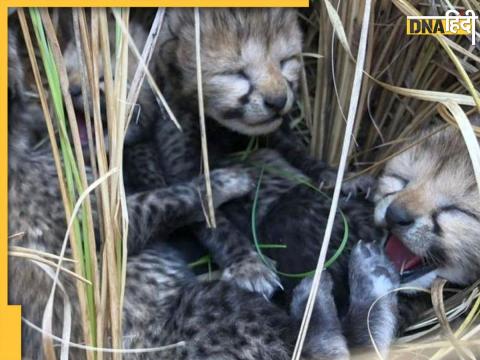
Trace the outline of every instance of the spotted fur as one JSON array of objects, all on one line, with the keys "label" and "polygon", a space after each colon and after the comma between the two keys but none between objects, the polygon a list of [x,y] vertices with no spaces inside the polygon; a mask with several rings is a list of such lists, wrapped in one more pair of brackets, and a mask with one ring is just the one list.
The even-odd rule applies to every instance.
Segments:
[{"label": "spotted fur", "polygon": [[[288,359],[291,337],[286,335],[293,328],[289,317],[259,295],[253,295],[226,282],[199,283],[178,254],[157,242],[166,237],[173,228],[204,219],[201,203],[205,185],[200,177],[187,182],[136,193],[126,198],[130,221],[128,240],[129,255],[124,313],[124,344],[129,347],[159,346],[182,340],[186,342],[186,346],[160,356],[167,359]],[[9,119],[9,234],[23,232],[22,236],[12,238],[11,244],[58,254],[66,228],[65,216],[58,188],[53,157],[49,151],[35,149],[36,137],[30,124],[43,120],[36,104],[27,105],[11,96]],[[22,305],[22,315],[31,322],[39,325],[52,280],[34,264],[22,259],[12,258],[9,267],[9,303]],[[215,206],[250,191],[253,184],[248,173],[240,169],[219,170],[212,171],[212,180]],[[25,325],[23,329],[23,359],[42,359],[40,335]],[[81,342],[80,319],[74,284],[68,276],[60,277],[73,305],[72,341]],[[60,301],[56,301],[54,312],[54,333],[59,334],[63,310]],[[157,352],[125,358],[158,359]],[[85,357],[78,351],[72,350],[69,358],[80,359]]]},{"label": "spotted fur", "polygon": [[[202,65],[207,121],[207,136],[209,148],[209,160],[212,167],[236,164],[249,169],[257,179],[262,178],[256,212],[260,243],[287,245],[288,251],[265,251],[276,263],[277,268],[286,273],[301,273],[315,268],[330,204],[328,199],[298,182],[308,182],[314,185],[331,185],[335,180],[335,172],[323,163],[308,156],[304,145],[296,139],[287,122],[274,120],[266,126],[263,115],[256,113],[255,118],[262,126],[261,130],[250,123],[249,113],[258,102],[253,94],[263,95],[264,104],[269,91],[276,91],[276,83],[270,83],[266,89],[262,83],[256,83],[256,75],[261,73],[264,79],[276,78],[283,67],[270,61],[277,56],[271,44],[285,41],[285,33],[297,27],[295,18],[289,10],[212,10],[201,10],[202,48]],[[165,40],[159,62],[164,76],[165,91],[181,123],[183,132],[179,133],[170,121],[162,119],[157,123],[156,138],[159,162],[171,181],[185,181],[200,172],[200,151],[195,76],[193,18],[190,10],[175,10],[169,12],[167,19],[169,37]],[[251,270],[268,267],[258,259],[254,262],[244,260],[251,255],[251,240],[249,234],[254,193],[244,199],[227,204],[215,212],[220,226],[213,232],[226,241],[209,243],[198,228],[194,230],[213,255],[216,262],[226,269],[224,274],[242,287],[269,295],[272,276],[266,271]],[[331,270],[336,285],[333,290],[342,318],[348,310],[349,279],[348,262],[350,249],[359,238],[372,241],[381,237],[372,225],[372,206],[368,201],[344,198],[342,209],[348,218],[350,233],[349,240],[350,244]],[[329,342],[328,332],[320,331],[321,335],[309,342],[309,351],[335,354],[334,348],[325,347]],[[258,139],[263,149],[250,154],[241,160],[230,155],[247,149],[251,135],[267,135]],[[330,256],[341,243],[344,228],[340,217],[335,226]],[[288,278],[282,278],[290,301],[293,289],[299,283]],[[298,78],[298,68],[294,79],[283,73],[284,81],[295,91]],[[299,48],[299,36],[289,36],[290,48]],[[356,190],[362,183],[346,184],[344,189],[348,191]],[[318,315],[318,328],[329,326],[327,320]],[[252,50],[251,41],[256,42],[255,51],[263,57],[250,56]],[[348,353],[342,345],[338,345],[340,357]],[[222,106],[234,107],[231,111],[223,112]],[[283,18],[271,25],[281,12]],[[249,274],[250,281],[246,282],[244,274]],[[258,18],[269,19],[260,23]],[[279,117],[287,110],[281,109]],[[259,287],[251,284],[267,284]]]},{"label": "spotted fur", "polygon": [[[293,106],[290,100],[298,86],[298,60],[295,56],[301,49],[301,39],[294,10],[287,9],[201,9],[203,83],[207,120],[207,136],[209,147],[209,161],[212,168],[234,164],[249,168],[257,178],[263,165],[280,169],[280,175],[266,172],[263,181],[259,213],[259,223],[277,197],[296,186],[299,178],[310,177],[315,184],[331,183],[335,174],[323,163],[309,157],[304,146],[296,138],[283,116]],[[196,97],[193,12],[189,9],[175,9],[167,11],[165,32],[158,62],[166,96],[182,126],[181,133],[168,118],[159,119],[155,133],[158,162],[170,183],[191,179],[200,172],[201,156]],[[195,230],[200,239],[212,253],[217,263],[227,266],[234,266],[225,273],[249,274],[259,286],[252,287],[250,283],[238,279],[238,284],[248,289],[257,289],[269,296],[275,288],[276,277],[259,259],[253,260],[249,235],[243,230],[248,228],[250,196],[246,204],[232,205],[233,211],[220,209],[216,214],[219,226],[215,231],[226,240],[219,245],[203,240],[212,238],[202,236],[202,229]],[[267,149],[248,157],[246,165],[229,155],[246,149],[250,140],[250,135],[268,134],[260,140]],[[287,99],[283,108],[275,110],[267,106],[268,99],[281,93]],[[294,181],[286,179],[282,173],[296,177]],[[234,113],[238,116],[224,116],[226,112]],[[235,219],[240,212],[242,219]],[[266,116],[272,118],[266,122]]]},{"label": "spotted fur", "polygon": [[[37,154],[31,149],[21,153],[15,151],[15,134],[10,132],[9,167],[9,234],[23,232],[22,237],[11,239],[11,245],[33,248],[55,254],[59,252],[66,228],[64,211],[56,179],[56,172],[51,154]],[[204,219],[200,195],[205,185],[197,180],[188,183],[127,196],[127,204],[130,220],[128,239],[129,254],[141,254],[144,247],[153,242],[165,238],[174,227]],[[48,297],[51,281],[36,265],[25,260],[12,258],[9,267],[9,301],[13,304],[21,304],[23,317],[36,324],[41,324],[41,316]],[[219,170],[212,173],[216,206],[230,198],[250,190],[252,183],[249,177],[236,171]],[[161,273],[149,275],[160,278],[157,288],[139,282],[140,264],[136,266],[129,263],[128,284],[135,284],[132,290],[127,289],[128,294],[139,286],[144,288],[142,300],[149,306],[156,305],[155,301],[163,288],[183,274],[175,274],[175,267],[163,269],[168,276],[164,280]],[[40,347],[40,336],[27,326],[23,326],[24,351],[25,358],[36,358]],[[78,342],[80,338],[78,306],[74,305],[72,338]],[[70,300],[76,304],[74,284],[70,283],[70,279],[62,277],[62,281],[70,296]],[[63,314],[59,300],[54,310],[54,322],[58,325]],[[136,330],[128,328],[129,318],[138,312],[129,313],[127,304],[125,314],[126,323],[124,331],[128,333]],[[151,307],[141,316],[150,318],[151,314],[160,312],[161,308]],[[9,120],[13,122],[21,122],[21,117],[27,114],[12,114]],[[148,270],[151,264],[144,263],[144,270]],[[135,256],[131,259],[134,263],[139,260]],[[138,309],[139,303],[137,298],[134,303]],[[146,342],[154,340],[147,337]],[[57,335],[60,330],[55,326]],[[164,256],[159,252],[158,257]]]}]

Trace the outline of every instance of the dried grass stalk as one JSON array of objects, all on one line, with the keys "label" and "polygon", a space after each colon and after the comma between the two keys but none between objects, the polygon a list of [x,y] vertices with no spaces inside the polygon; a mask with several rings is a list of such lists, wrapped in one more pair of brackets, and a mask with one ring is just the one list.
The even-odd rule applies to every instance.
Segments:
[{"label": "dried grass stalk", "polygon": [[361,90],[363,68],[365,61],[369,25],[371,8],[371,1],[367,0],[365,4],[362,25],[360,44],[353,83],[352,94],[348,111],[348,116],[346,128],[344,136],[340,162],[337,174],[336,183],[333,194],[332,201],[319,257],[316,269],[301,326],[292,358],[292,360],[300,360],[309,324],[317,296],[318,289],[321,279],[321,274],[323,270],[335,218],[344,174],[347,164],[347,159],[351,141],[357,109],[359,99]]},{"label": "dried grass stalk", "polygon": [[195,46],[196,62],[197,84],[198,95],[199,117],[201,138],[202,161],[205,178],[207,201],[208,214],[207,223],[209,227],[216,228],[215,212],[213,202],[210,174],[210,169],[208,157],[208,151],[205,118],[203,92],[201,58],[201,40],[200,17],[200,12],[199,8],[194,8],[195,32]]}]

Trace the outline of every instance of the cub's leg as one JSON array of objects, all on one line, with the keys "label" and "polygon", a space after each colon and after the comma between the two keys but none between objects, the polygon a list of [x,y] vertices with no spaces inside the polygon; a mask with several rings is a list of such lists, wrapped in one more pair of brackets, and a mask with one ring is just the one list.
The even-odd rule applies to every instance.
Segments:
[{"label": "cub's leg", "polygon": [[[195,232],[199,239],[211,252],[217,264],[224,269],[222,280],[232,281],[242,288],[262,294],[269,299],[277,287],[282,287],[278,277],[273,270],[274,264],[266,264],[254,251],[250,235],[250,229],[251,223],[250,216],[252,209],[253,193],[250,198],[236,200],[234,204],[229,203],[216,212],[217,229],[208,229],[203,224],[196,227]],[[273,203],[285,192],[295,186],[295,182],[270,172],[265,172],[262,180],[257,203],[256,222],[260,223],[267,214]],[[298,170],[292,168],[283,160],[279,154],[271,150],[260,150],[250,156],[246,165],[234,163],[230,160],[223,161],[222,165],[234,165],[251,173],[255,180],[259,182],[259,176],[263,165],[279,172],[285,172],[295,177],[302,177]]]},{"label": "cub's leg", "polygon": [[[342,327],[338,315],[332,293],[333,284],[329,272],[323,271],[314,306],[312,315],[302,355],[302,359],[308,360],[309,359],[315,360],[330,359],[340,360],[349,358],[349,354],[346,340],[342,333]],[[312,278],[306,278],[294,289],[291,305],[291,315],[300,323],[303,317],[313,280]]]},{"label": "cub's leg", "polygon": [[[372,347],[372,339],[381,353],[386,355],[396,332],[397,318],[397,295],[389,292],[399,286],[399,277],[393,266],[387,258],[378,244],[359,241],[353,249],[349,264],[350,304],[348,313],[343,321],[344,331],[351,347]],[[373,307],[372,306],[377,299],[379,299]],[[369,323],[371,338],[368,328]]]},{"label": "cub's leg", "polygon": [[150,348],[184,341],[184,345],[168,350],[137,355],[124,355],[127,360],[239,360],[288,360],[292,327],[288,315],[258,294],[252,294],[228,282],[223,281],[199,282],[178,253],[161,244],[148,247],[139,254],[129,258],[127,276],[127,284],[125,293],[124,320],[123,324],[125,344],[126,348]]},{"label": "cub's leg", "polygon": [[274,271],[270,267],[266,265],[253,249],[249,238],[246,234],[250,233],[247,228],[244,233],[235,226],[219,211],[216,214],[216,228],[212,229],[206,228],[203,224],[196,226],[195,231],[199,239],[209,250],[217,263],[223,270],[222,280],[232,281],[239,286],[244,289],[262,294],[269,299],[277,287],[281,287],[280,282]]},{"label": "cub's leg", "polygon": [[[129,252],[136,252],[160,233],[169,232],[184,225],[194,222],[200,222],[204,217],[204,210],[206,202],[204,177],[200,177],[194,180],[184,184],[175,185],[165,188],[135,194],[127,197],[127,204],[129,215],[129,223],[128,246]],[[252,180],[247,172],[237,169],[218,169],[211,172],[211,178],[214,206],[217,207],[230,200],[241,196],[251,191],[254,185]]]},{"label": "cub's leg", "polygon": [[124,181],[127,194],[131,194],[143,191],[152,190],[166,187],[167,185],[163,172],[157,159],[157,155],[155,145],[150,140],[143,143],[130,145],[124,147],[123,173]]}]

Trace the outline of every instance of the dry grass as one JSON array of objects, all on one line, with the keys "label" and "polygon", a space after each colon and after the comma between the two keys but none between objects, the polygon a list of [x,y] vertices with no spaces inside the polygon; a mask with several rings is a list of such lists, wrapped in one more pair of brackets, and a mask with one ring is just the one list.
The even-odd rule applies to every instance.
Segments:
[{"label": "dry grass", "polygon": [[[73,25],[78,55],[81,67],[85,119],[88,131],[90,164],[94,178],[89,186],[83,152],[78,129],[76,115],[69,89],[68,76],[60,45],[52,20],[55,11],[30,9],[28,18],[23,9],[19,9],[18,13],[38,91],[48,128],[69,228],[60,256],[35,253],[25,249],[11,249],[11,255],[24,257],[54,267],[56,272],[50,298],[44,314],[42,329],[44,336],[44,353],[47,359],[56,359],[52,337],[44,334],[51,333],[53,300],[57,285],[64,290],[57,277],[61,270],[72,276],[72,272],[62,267],[68,236],[72,250],[75,273],[78,297],[82,316],[83,341],[94,349],[107,347],[122,349],[122,308],[126,271],[126,238],[128,231],[128,218],[124,188],[121,173],[125,132],[143,80],[148,73],[142,69],[147,68],[157,37],[151,36],[136,72],[134,86],[128,91],[128,60],[129,37],[126,31],[129,21],[129,9],[112,10],[94,9],[87,15],[84,9],[73,9]],[[97,252],[93,221],[93,211],[89,193],[96,189],[97,226],[103,245],[101,250]],[[69,322],[64,322],[61,357],[65,359],[69,344]],[[102,75],[105,86],[103,92],[106,102],[106,113],[101,113],[100,79]],[[87,359],[102,359],[106,350],[85,352]],[[163,11],[159,10],[157,18],[153,25],[152,34],[157,34],[163,18]],[[117,31],[115,44],[110,43],[112,26]],[[112,354],[113,359],[120,360],[123,354],[115,350]],[[36,61],[35,48],[40,50],[41,65]],[[44,88],[42,74],[47,74],[48,89]],[[60,129],[60,146],[59,146],[55,129]],[[105,123],[109,136],[105,138],[104,129]],[[32,30],[35,34],[35,43],[30,34]],[[114,11],[115,21],[109,12]],[[80,211],[82,218],[76,217]]]},{"label": "dry grass", "polygon": [[[441,0],[424,1],[384,0],[372,1],[372,10],[364,29],[366,48],[360,36],[366,6],[370,3],[356,0],[323,0],[313,3],[310,9],[300,11],[301,22],[305,30],[301,92],[298,104],[302,112],[296,126],[313,155],[334,165],[349,165],[360,173],[378,174],[385,162],[400,151],[404,151],[417,131],[436,122],[460,127],[473,162],[476,176],[480,180],[480,149],[475,137],[480,131],[470,125],[467,116],[480,112],[480,55],[466,37],[410,37],[405,35],[405,15],[421,14],[442,14],[451,6],[480,10],[480,3],[470,0],[445,1]],[[73,12],[75,40],[82,66],[82,91],[84,99],[92,98],[92,107],[84,103],[90,150],[89,156],[94,178],[102,180],[95,191],[103,249],[99,253],[96,248],[91,205],[87,197],[81,209],[84,215],[81,220],[75,220],[69,237],[74,259],[66,259],[62,256],[36,253],[23,249],[12,249],[12,255],[32,258],[65,272],[60,263],[70,260],[74,264],[81,309],[85,343],[101,348],[108,346],[121,348],[121,310],[125,280],[127,217],[121,171],[123,140],[144,77],[156,92],[158,101],[165,106],[165,100],[147,70],[164,14],[162,9],[156,15],[147,45],[142,52],[137,50],[128,35],[129,10],[114,10],[118,42],[110,44],[108,26],[114,22],[107,9],[95,9],[89,17],[82,8]],[[33,47],[38,45],[31,37],[31,21],[21,9],[19,14],[49,131],[68,223],[78,199],[88,187],[84,162],[64,65],[49,11],[43,10],[30,12],[45,33],[45,39],[51,47],[51,54],[42,54],[43,65],[36,64]],[[444,283],[438,282],[432,289],[433,308],[421,316],[408,335],[398,341],[393,350],[392,358],[443,358],[453,351],[465,358],[470,358],[469,347],[478,346],[479,325],[474,322],[480,313],[479,282],[444,299]],[[136,54],[139,64],[133,80],[128,78],[128,47]],[[49,89],[44,89],[41,74],[47,73],[41,66],[49,67],[48,56],[56,62],[56,67],[49,79]],[[100,75],[105,78],[106,120],[101,117],[99,84]],[[462,314],[466,316],[460,328],[452,329],[448,323]],[[46,338],[45,345],[50,360],[54,358],[52,341]],[[208,161],[205,136],[203,136],[204,168],[208,175]],[[87,352],[89,359],[102,359],[103,352]],[[106,145],[102,122],[106,122],[109,135]],[[214,225],[213,208],[208,206],[210,222]],[[320,256],[318,269],[323,267],[324,256]],[[60,129],[60,144],[55,134],[55,129]],[[296,353],[298,357],[302,341],[300,337]],[[338,186],[342,180],[343,171],[339,171]],[[102,75],[98,64],[101,57],[103,65]],[[439,329],[448,336],[438,338]],[[114,359],[121,359],[121,353],[114,353]],[[302,333],[308,324],[308,311]],[[167,104],[167,112],[175,120]],[[35,38],[41,40],[37,30]],[[320,271],[315,280],[320,281]],[[358,73],[363,70],[363,79]]]},{"label": "dry grass", "polygon": [[[353,75],[351,95],[348,108],[347,121],[342,144],[341,155],[332,201],[321,249],[312,285],[299,333],[292,360],[300,360],[303,346],[306,337],[318,290],[324,265],[336,215],[341,188],[346,167],[348,166],[347,161],[359,99],[361,91],[363,76],[363,72],[366,56],[367,43],[372,1],[367,0],[363,11],[361,33],[358,54]],[[351,53],[345,42],[343,27],[341,26],[340,19],[328,0],[325,3],[332,22],[337,30],[337,34],[341,34],[340,38],[342,38],[349,56]]]}]

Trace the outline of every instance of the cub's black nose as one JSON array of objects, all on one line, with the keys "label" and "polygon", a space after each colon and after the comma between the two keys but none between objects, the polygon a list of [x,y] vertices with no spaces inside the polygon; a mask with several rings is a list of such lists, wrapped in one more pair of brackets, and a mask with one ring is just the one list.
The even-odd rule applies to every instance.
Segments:
[{"label": "cub's black nose", "polygon": [[397,204],[393,203],[387,208],[385,220],[388,225],[392,227],[400,225],[401,226],[405,226],[413,224],[415,220],[415,216],[409,212],[406,208]]},{"label": "cub's black nose", "polygon": [[269,108],[277,112],[279,112],[284,109],[285,106],[287,101],[287,96],[285,95],[278,95],[274,96],[265,96],[264,101],[265,105]]}]

